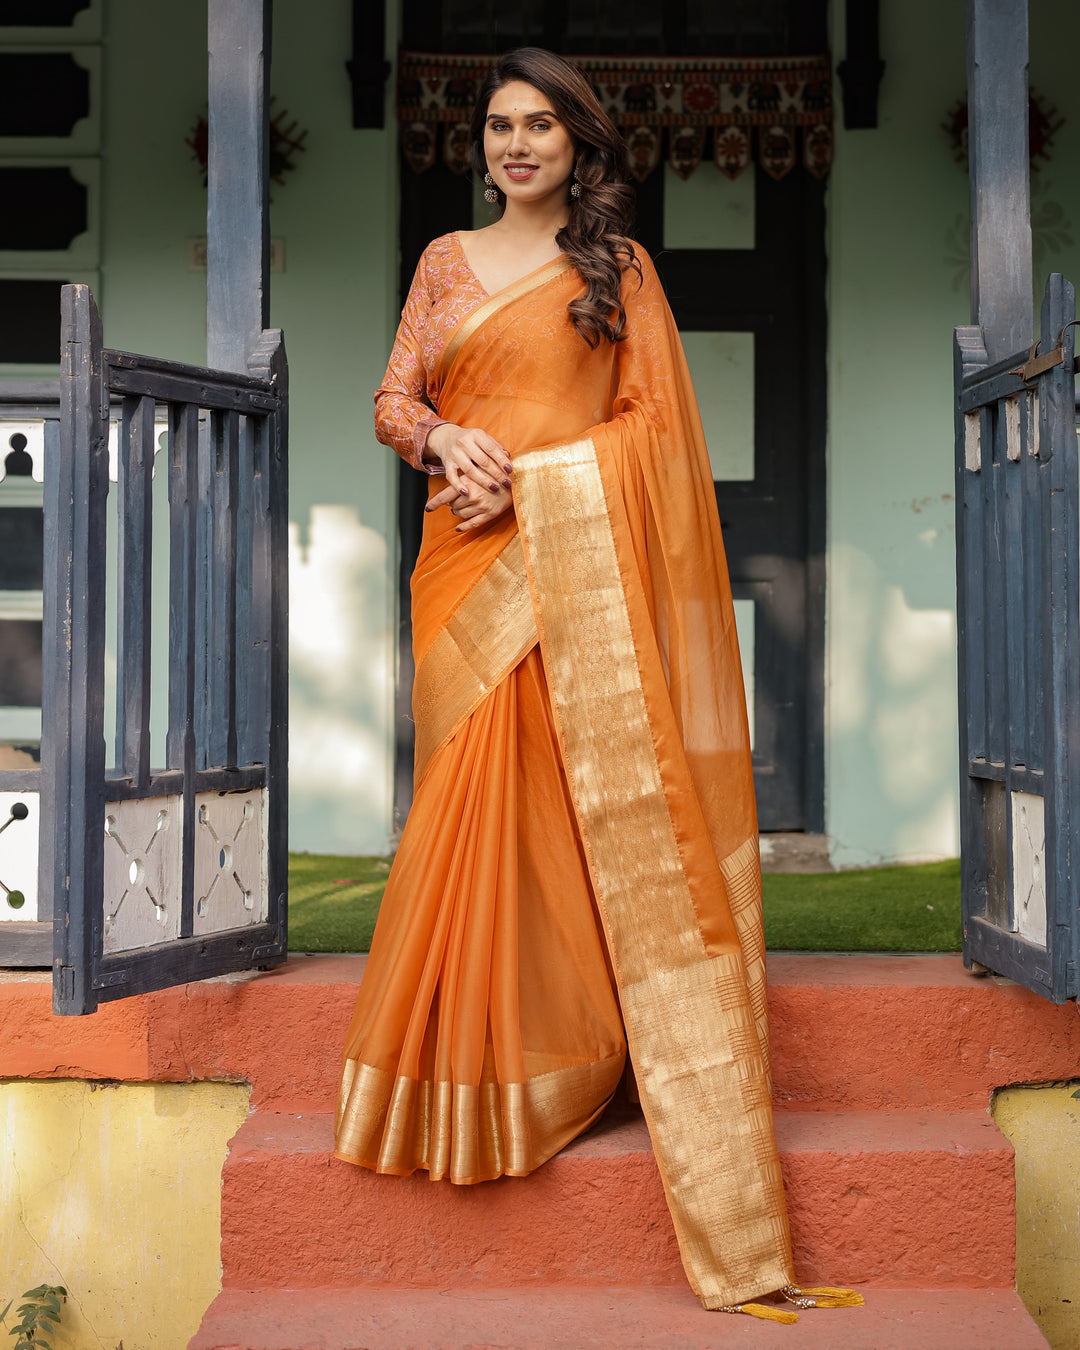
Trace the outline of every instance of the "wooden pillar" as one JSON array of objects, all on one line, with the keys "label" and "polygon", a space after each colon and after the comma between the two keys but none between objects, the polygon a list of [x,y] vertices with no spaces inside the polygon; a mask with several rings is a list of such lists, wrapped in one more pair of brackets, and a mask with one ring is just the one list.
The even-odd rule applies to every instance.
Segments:
[{"label": "wooden pillar", "polygon": [[845,16],[846,38],[846,55],[836,68],[843,90],[844,127],[848,130],[877,128],[878,123],[878,93],[885,67],[879,51],[879,0],[847,0]]},{"label": "wooden pillar", "polygon": [[991,364],[1032,343],[1033,320],[1028,123],[1028,0],[967,0],[967,48],[971,225],[971,321],[982,328],[986,352]]},{"label": "wooden pillar", "polygon": [[207,242],[207,363],[211,368],[246,373],[248,360],[269,324],[269,260],[268,163],[269,83],[271,44],[271,0],[208,0],[209,128]]},{"label": "wooden pillar", "polygon": [[385,56],[385,0],[352,0],[352,57],[346,64],[352,87],[352,124],[355,129],[382,129],[385,124],[385,86],[391,67]]}]

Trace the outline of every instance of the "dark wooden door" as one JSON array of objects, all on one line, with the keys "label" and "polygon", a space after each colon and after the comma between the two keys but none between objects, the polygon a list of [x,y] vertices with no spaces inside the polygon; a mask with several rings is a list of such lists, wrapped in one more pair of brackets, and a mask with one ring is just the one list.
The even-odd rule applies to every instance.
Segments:
[{"label": "dark wooden door", "polygon": [[[804,172],[794,170],[778,182],[753,165],[746,172],[755,174],[755,237],[753,249],[656,249],[654,255],[683,339],[697,332],[752,334],[753,476],[716,481],[716,490],[735,599],[753,604],[753,623],[740,636],[754,677],[746,682],[752,703],[753,755],[760,825],[763,830],[823,830],[824,445],[825,407],[824,185]],[[657,174],[643,185],[638,235],[647,246],[660,235],[654,224],[665,180]],[[708,394],[700,371],[694,371],[700,399]]]},{"label": "dark wooden door", "polygon": [[[744,396],[752,406],[752,461],[736,477],[717,480],[717,495],[739,616],[751,712],[760,825],[764,831],[824,829],[823,742],[825,319],[824,187],[798,166],[777,182],[753,164],[753,237],[738,247],[673,247],[665,237],[668,182],[662,167],[638,186],[637,237],[654,257],[687,347],[708,350],[695,337],[747,335]],[[826,8],[820,0],[720,0],[709,3],[590,5],[568,7],[553,0],[527,11],[499,2],[481,9],[462,1],[405,0],[403,39],[408,50],[494,53],[528,42],[579,54],[795,55],[823,51],[827,44]],[[438,234],[472,225],[472,184],[438,162],[420,175],[403,165],[401,177],[401,287],[403,300],[421,251]],[[408,580],[418,547],[426,485],[411,469],[402,469],[400,497],[402,625],[397,727],[397,810],[400,823],[412,798],[411,674]],[[691,361],[700,399],[709,396],[710,370]],[[719,173],[707,159],[695,173]]]}]

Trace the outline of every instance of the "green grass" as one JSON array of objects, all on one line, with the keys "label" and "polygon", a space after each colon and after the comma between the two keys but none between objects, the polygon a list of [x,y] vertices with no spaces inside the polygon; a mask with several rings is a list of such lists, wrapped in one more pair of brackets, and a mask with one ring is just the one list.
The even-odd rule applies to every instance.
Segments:
[{"label": "green grass", "polygon": [[[960,949],[960,861],[945,862],[819,874],[767,874],[764,879],[766,944],[772,950],[846,951],[955,951]],[[368,950],[390,863],[388,858],[292,854],[289,869],[289,946],[292,951],[351,952]]]},{"label": "green grass", "polygon": [[390,865],[388,858],[304,854],[289,855],[289,949],[293,951],[322,952],[355,952],[368,950]]},{"label": "green grass", "polygon": [[766,874],[763,880],[766,946],[772,950],[848,951],[959,951],[961,946],[960,863],[955,859],[943,862],[845,871],[823,874]]}]

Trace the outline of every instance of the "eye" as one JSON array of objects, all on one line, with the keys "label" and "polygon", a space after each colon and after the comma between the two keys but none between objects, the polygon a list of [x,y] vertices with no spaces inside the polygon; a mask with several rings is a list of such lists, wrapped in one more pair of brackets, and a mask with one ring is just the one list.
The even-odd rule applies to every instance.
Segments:
[{"label": "eye", "polygon": [[504,132],[508,130],[508,124],[504,121],[496,121],[489,123],[489,127],[492,131],[499,132]]},{"label": "eye", "polygon": [[545,131],[550,129],[550,124],[545,121],[539,121],[531,125],[530,129],[536,131]]}]

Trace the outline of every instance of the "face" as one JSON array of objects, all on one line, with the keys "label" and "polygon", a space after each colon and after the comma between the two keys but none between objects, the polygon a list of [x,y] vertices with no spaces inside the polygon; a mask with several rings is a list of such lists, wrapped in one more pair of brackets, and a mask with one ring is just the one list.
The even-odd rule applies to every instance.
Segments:
[{"label": "face", "polygon": [[489,105],[484,134],[484,151],[489,170],[498,188],[511,200],[526,203],[544,200],[555,194],[566,197],[574,165],[575,151],[571,136],[556,115],[548,99],[532,86],[520,81],[514,81],[497,90]]}]

